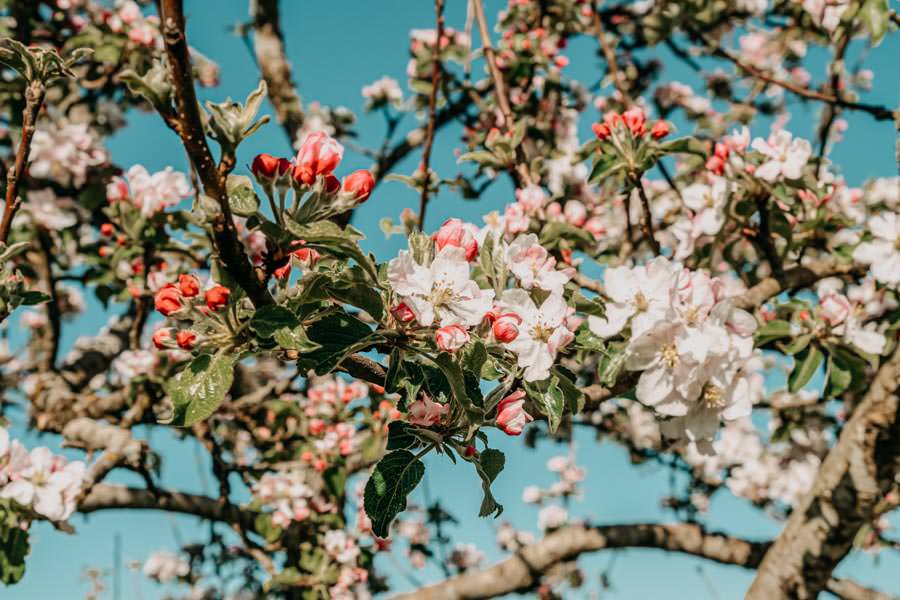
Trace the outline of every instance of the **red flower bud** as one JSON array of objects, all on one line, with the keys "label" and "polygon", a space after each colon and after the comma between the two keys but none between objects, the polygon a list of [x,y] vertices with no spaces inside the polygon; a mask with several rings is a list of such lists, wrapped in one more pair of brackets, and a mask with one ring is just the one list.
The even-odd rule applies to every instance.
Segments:
[{"label": "red flower bud", "polygon": [[634,136],[642,136],[645,132],[646,116],[640,107],[633,107],[625,112],[622,116],[622,118],[626,125]]},{"label": "red flower bud", "polygon": [[463,222],[459,219],[455,218],[451,218],[446,221],[433,236],[436,248],[439,252],[448,246],[461,248],[464,250],[466,260],[470,262],[476,257],[479,248],[478,243],[475,237],[478,232],[478,228],[473,225]]},{"label": "red flower bud", "polygon": [[181,293],[175,285],[170,283],[162,287],[157,293],[155,299],[155,309],[166,317],[179,310],[183,307]]},{"label": "red flower bud", "polygon": [[227,305],[230,294],[230,290],[224,286],[216,285],[205,292],[205,300],[207,307],[211,310],[216,310]]},{"label": "red flower bud", "polygon": [[345,178],[343,185],[343,191],[355,198],[358,203],[364,202],[370,195],[375,185],[374,176],[367,170],[358,170]]},{"label": "red flower bud", "polygon": [[279,159],[269,154],[262,153],[256,156],[253,161],[251,166],[251,170],[254,176],[259,180],[274,180],[279,174],[279,162],[284,159]]},{"label": "red flower bud", "polygon": [[189,330],[180,330],[176,335],[176,342],[179,347],[185,350],[189,350],[193,348],[196,341],[196,334]]},{"label": "red flower bud", "polygon": [[405,323],[409,323],[415,319],[415,313],[404,303],[400,303],[391,309],[391,313],[398,322]]},{"label": "red flower bud", "polygon": [[295,181],[307,185],[312,185],[318,176],[331,174],[340,162],[343,156],[343,146],[324,132],[318,131],[308,135],[301,146],[295,159],[296,166],[292,175]]},{"label": "red flower bud", "polygon": [[498,342],[505,343],[509,343],[515,340],[519,334],[519,326],[521,323],[521,318],[514,313],[507,313],[498,316],[492,325],[492,331]]},{"label": "red flower bud", "polygon": [[188,274],[179,274],[178,286],[181,293],[184,297],[194,297],[199,294],[200,288],[199,280],[195,276]]},{"label": "red flower bud", "polygon": [[660,120],[655,123],[651,129],[651,136],[655,139],[661,139],[667,136],[670,132],[670,128],[669,124],[665,121]]},{"label": "red flower bud", "polygon": [[152,337],[152,342],[156,348],[161,350],[166,348],[168,343],[171,339],[172,328],[160,328],[155,331]]},{"label": "red flower bud", "polygon": [[325,177],[325,182],[324,186],[326,193],[331,194],[337,193],[341,189],[341,185],[340,181],[337,177],[332,174],[330,174]]},{"label": "red flower bud", "polygon": [[593,123],[592,126],[592,130],[597,138],[602,141],[606,140],[610,137],[611,133],[609,126],[603,123]]},{"label": "red flower bud", "polygon": [[466,329],[460,325],[455,324],[439,328],[436,332],[435,337],[436,345],[441,351],[450,352],[454,352],[466,344],[469,340],[470,336]]},{"label": "red flower bud", "polygon": [[101,235],[108,237],[112,235],[114,231],[114,226],[110,223],[103,223],[100,228]]}]

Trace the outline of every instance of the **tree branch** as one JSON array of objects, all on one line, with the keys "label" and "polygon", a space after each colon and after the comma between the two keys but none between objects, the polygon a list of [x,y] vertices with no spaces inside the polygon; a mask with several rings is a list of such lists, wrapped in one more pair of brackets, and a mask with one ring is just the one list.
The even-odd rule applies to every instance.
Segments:
[{"label": "tree branch", "polygon": [[220,504],[217,500],[204,496],[164,490],[151,491],[144,489],[108,484],[98,484],[93,487],[88,495],[80,504],[79,512],[88,513],[112,509],[141,509],[160,510],[197,516],[207,520],[224,522],[252,530],[255,514],[251,512],[242,510],[230,504]]},{"label": "tree branch", "polygon": [[[759,564],[770,542],[753,542],[719,533],[708,532],[696,524],[680,523],[676,524],[629,524],[588,527],[580,525],[571,525],[550,534],[538,542],[523,547],[511,557],[483,570],[466,572],[434,585],[396,596],[392,600],[467,600],[486,599],[532,589],[538,585],[543,574],[554,565],[574,559],[583,553],[616,548],[653,548],[671,552],[679,552],[725,564],[754,568]],[[846,600],[894,600],[889,596],[847,580],[830,580],[828,585],[831,592]]]},{"label": "tree branch", "polygon": [[43,82],[36,81],[27,84],[25,90],[26,105],[23,111],[23,121],[20,142],[16,152],[14,165],[7,173],[7,185],[5,195],[5,204],[2,219],[0,223],[0,243],[6,244],[9,235],[13,218],[21,203],[19,192],[20,179],[24,173],[30,153],[31,141],[36,129],[36,121],[45,97],[45,88]]},{"label": "tree branch", "polygon": [[814,598],[825,588],[832,571],[849,551],[860,528],[874,518],[878,501],[894,482],[900,462],[900,431],[897,390],[900,385],[900,348],[881,367],[863,399],[841,432],[838,441],[825,458],[810,491],[792,513],[785,527],[762,562],[746,598],[750,600],[793,598],[803,599]]},{"label": "tree branch", "polygon": [[216,248],[227,271],[246,292],[256,307],[273,303],[267,287],[264,272],[253,268],[238,237],[233,220],[225,184],[225,173],[218,168],[207,143],[193,81],[193,74],[185,31],[185,23],[182,0],[161,0],[160,4],[163,36],[170,70],[177,115],[169,121],[179,136],[203,185],[206,194],[218,201],[221,211],[214,219],[212,224]]},{"label": "tree branch", "polygon": [[431,86],[429,101],[429,114],[421,168],[423,179],[418,219],[419,229],[423,230],[430,185],[430,158],[435,135],[436,119],[436,110],[438,90],[440,83],[442,70],[441,57],[441,42],[444,31],[444,0],[435,0],[436,24],[436,34],[433,60]]},{"label": "tree branch", "polygon": [[304,123],[304,116],[301,100],[292,77],[292,68],[287,58],[280,24],[278,0],[251,0],[251,13],[254,18],[254,52],[263,78],[267,84],[268,96],[275,110],[277,120],[282,125],[291,145],[296,141]]},{"label": "tree branch", "polygon": [[877,121],[894,120],[895,116],[894,112],[883,106],[850,101],[841,97],[829,95],[786,80],[780,79],[743,61],[736,55],[719,44],[708,39],[702,32],[688,26],[687,31],[695,38],[703,42],[709,52],[713,55],[726,59],[753,77],[767,83],[779,86],[803,98],[824,102],[834,106],[864,112],[872,115]]},{"label": "tree branch", "polygon": [[781,281],[773,277],[765,278],[740,296],[734,299],[735,307],[747,310],[753,310],[772,298],[785,291],[800,289],[810,286],[824,278],[858,273],[863,274],[865,270],[857,265],[846,263],[841,263],[834,259],[830,258],[804,266],[798,266],[784,271]]}]

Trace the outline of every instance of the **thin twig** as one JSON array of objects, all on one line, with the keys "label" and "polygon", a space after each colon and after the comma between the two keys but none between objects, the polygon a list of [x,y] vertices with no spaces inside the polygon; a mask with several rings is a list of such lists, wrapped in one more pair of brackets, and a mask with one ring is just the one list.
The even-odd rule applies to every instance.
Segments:
[{"label": "thin twig", "polygon": [[430,161],[435,132],[437,96],[442,74],[441,53],[441,42],[444,32],[444,0],[435,0],[436,24],[436,36],[433,54],[433,61],[431,85],[429,100],[429,115],[421,169],[423,178],[422,188],[420,200],[418,225],[420,230],[424,228],[424,224],[430,185]]},{"label": "thin twig", "polygon": [[638,191],[641,200],[642,208],[642,214],[640,223],[643,235],[649,243],[655,255],[660,256],[660,246],[654,235],[652,220],[652,213],[650,209],[650,204],[640,177],[636,175],[632,178],[634,185]]},{"label": "thin twig", "polygon": [[30,151],[31,143],[36,127],[37,116],[42,106],[45,95],[45,88],[42,82],[36,81],[28,84],[25,90],[26,105],[23,111],[23,121],[20,142],[16,152],[14,166],[7,172],[7,184],[3,216],[0,222],[0,243],[6,244],[9,234],[13,218],[21,203],[18,193],[20,182],[20,177],[24,174]]},{"label": "thin twig", "polygon": [[740,69],[746,72],[753,77],[763,81],[783,88],[801,97],[826,103],[840,107],[864,112],[870,114],[877,120],[894,120],[894,111],[883,106],[850,101],[808,88],[776,77],[743,61],[731,52],[705,37],[702,33],[692,28],[688,28],[689,32],[704,43],[711,54],[728,60]]},{"label": "thin twig", "polygon": [[[501,124],[509,134],[513,129],[515,121],[513,116],[503,75],[497,63],[496,56],[492,43],[482,0],[471,0],[482,41],[483,51],[495,89],[495,94],[502,119]],[[514,173],[518,179],[517,183],[524,185],[530,185],[532,181],[529,168],[520,144],[516,149],[516,162]]]},{"label": "thin twig", "polygon": [[614,47],[610,44],[606,38],[606,33],[601,19],[599,7],[595,7],[594,14],[594,23],[596,31],[596,35],[605,59],[607,63],[608,72],[613,81],[613,85],[620,94],[622,103],[626,108],[632,103],[630,95],[625,86],[625,81],[618,67],[617,59]]}]

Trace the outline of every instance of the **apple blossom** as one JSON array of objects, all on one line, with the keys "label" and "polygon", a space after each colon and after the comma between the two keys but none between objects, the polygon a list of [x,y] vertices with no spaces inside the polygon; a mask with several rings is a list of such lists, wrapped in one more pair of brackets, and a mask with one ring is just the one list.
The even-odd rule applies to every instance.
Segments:
[{"label": "apple blossom", "polygon": [[518,390],[502,398],[497,407],[496,425],[508,435],[520,435],[525,425],[529,422],[533,421],[533,417],[524,409],[525,397],[525,390]]},{"label": "apple blossom", "polygon": [[448,245],[443,249],[427,267],[417,263],[409,251],[403,251],[388,263],[388,279],[394,291],[415,315],[418,323],[424,326],[429,326],[436,321],[442,326],[456,324],[468,326],[478,325],[491,307],[495,291],[480,289],[475,281],[470,279],[469,264],[462,249]]},{"label": "apple blossom", "polygon": [[466,344],[471,337],[464,327],[455,324],[439,328],[435,333],[435,341],[438,349],[448,352],[454,352]]},{"label": "apple blossom", "polygon": [[504,291],[499,303],[502,310],[516,313],[522,320],[517,337],[503,346],[516,354],[518,366],[524,369],[524,381],[540,381],[548,378],[558,351],[566,346],[574,339],[574,334],[564,325],[568,310],[564,300],[560,295],[551,293],[538,309],[529,294],[519,288]]},{"label": "apple blossom", "polygon": [[466,260],[470,262],[478,255],[479,245],[477,240],[478,232],[478,228],[469,223],[465,223],[458,219],[454,218],[450,218],[443,224],[433,236],[436,250],[439,252],[448,246],[462,248],[465,253]]}]

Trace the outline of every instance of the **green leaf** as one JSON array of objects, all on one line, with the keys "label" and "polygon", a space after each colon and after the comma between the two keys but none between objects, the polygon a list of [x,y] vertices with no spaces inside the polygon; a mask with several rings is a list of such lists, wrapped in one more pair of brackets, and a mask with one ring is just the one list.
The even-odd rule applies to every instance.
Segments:
[{"label": "green leaf", "polygon": [[259,513],[254,520],[254,529],[266,542],[270,543],[274,542],[280,538],[283,532],[282,528],[273,524],[272,521],[272,515],[269,513]]},{"label": "green leaf", "polygon": [[836,397],[846,390],[852,382],[853,378],[853,372],[849,365],[840,358],[834,355],[829,355],[827,363],[827,382],[824,394],[826,398]]},{"label": "green leaf", "polygon": [[351,226],[342,229],[333,222],[326,220],[301,225],[293,221],[288,221],[287,228],[297,239],[304,240],[308,246],[323,250],[337,257],[352,259],[368,274],[372,282],[378,281],[377,273],[371,260],[361,251],[358,242],[365,237],[357,230]]},{"label": "green leaf", "polygon": [[774,320],[766,323],[757,329],[754,335],[756,347],[761,347],[772,341],[791,336],[791,325],[788,321],[782,320]]},{"label": "green leaf", "polygon": [[283,328],[292,328],[296,327],[300,324],[298,318],[288,309],[279,305],[267,305],[258,309],[250,321],[249,328],[257,334],[262,339],[270,338],[279,330]]},{"label": "green leaf", "polygon": [[789,391],[793,393],[803,388],[813,376],[822,362],[824,356],[818,346],[813,344],[802,351],[796,354],[794,367],[788,379]]},{"label": "green leaf", "polygon": [[252,182],[248,176],[232,175],[228,176],[226,187],[230,205],[233,212],[240,216],[248,217],[256,214],[259,211],[260,201],[254,190]]},{"label": "green leaf", "polygon": [[562,372],[564,367],[557,366],[553,368],[553,372],[556,376],[559,389],[562,391],[566,405],[571,413],[576,414],[580,412],[583,408],[585,403],[585,397],[583,392],[575,385],[574,376],[570,377]]},{"label": "green leaf", "polygon": [[810,333],[797,337],[784,347],[784,353],[790,355],[794,355],[805,349],[810,343],[814,337],[812,333]]},{"label": "green leaf", "polygon": [[529,397],[541,413],[547,417],[549,429],[551,434],[556,432],[561,421],[562,415],[565,408],[565,398],[563,393],[558,384],[558,377],[554,375],[548,380],[540,382],[525,383],[525,387]]},{"label": "green leaf", "polygon": [[369,325],[346,313],[342,312],[331,314],[310,324],[305,330],[309,340],[320,345],[319,348],[302,356],[299,363],[302,368],[314,368],[317,374],[323,375],[333,370],[348,355],[360,350],[371,343],[376,339]]},{"label": "green leaf", "polygon": [[203,355],[196,358],[165,384],[165,388],[175,407],[175,415],[172,422],[173,425],[186,427],[209,417],[219,406],[232,385],[234,365],[237,359],[237,355],[227,354]]},{"label": "green leaf", "polygon": [[870,33],[872,46],[879,45],[888,30],[890,18],[888,0],[865,0],[860,10],[860,21],[865,29]]},{"label": "green leaf", "polygon": [[699,140],[693,137],[688,136],[674,139],[658,144],[658,150],[661,154],[682,153],[691,153],[706,157],[706,152],[703,143]]},{"label": "green leaf", "polygon": [[624,163],[616,157],[604,155],[600,155],[596,159],[588,180],[591,183],[598,183],[624,169]]},{"label": "green leaf", "polygon": [[590,315],[600,317],[605,317],[605,306],[601,298],[597,296],[590,298],[587,297],[580,291],[576,289],[572,296],[572,301],[577,311]]},{"label": "green leaf", "polygon": [[400,420],[389,423],[388,430],[387,450],[394,450],[409,449],[421,444],[418,437],[414,434],[415,426]]},{"label": "green leaf", "polygon": [[470,398],[470,393],[466,378],[459,366],[450,354],[442,351],[434,360],[435,364],[438,366],[445,377],[450,387],[453,396],[460,406],[468,412],[477,411],[472,398]]},{"label": "green leaf", "polygon": [[495,518],[500,516],[503,511],[503,506],[497,502],[492,493],[491,487],[493,482],[505,466],[505,455],[499,450],[487,448],[478,455],[477,460],[473,460],[478,474],[482,481],[482,487],[484,496],[480,507],[479,516],[484,517],[492,514]]},{"label": "green leaf", "polygon": [[592,234],[585,229],[576,227],[570,224],[558,221],[554,221],[545,225],[542,229],[539,237],[541,245],[548,247],[558,247],[561,240],[566,240],[576,244],[588,247],[594,246],[595,240]]},{"label": "green leaf", "polygon": [[310,340],[307,335],[305,330],[300,324],[295,327],[282,327],[275,332],[273,337],[276,343],[281,347],[288,350],[294,350],[302,352],[311,352],[320,348],[321,345]]},{"label": "green leaf", "polygon": [[391,523],[398,514],[407,508],[407,497],[416,487],[424,475],[425,466],[417,457],[407,450],[398,450],[386,454],[376,466],[365,487],[364,494],[364,508],[372,523],[372,530],[378,536],[383,538],[388,537]]},{"label": "green leaf", "polygon": [[457,161],[458,163],[467,162],[469,161],[492,166],[498,164],[498,160],[491,151],[474,151],[462,154]]},{"label": "green leaf", "polygon": [[625,345],[621,343],[610,343],[607,347],[607,351],[600,358],[598,366],[598,370],[599,380],[602,385],[608,388],[614,386],[625,363],[626,356]]}]

